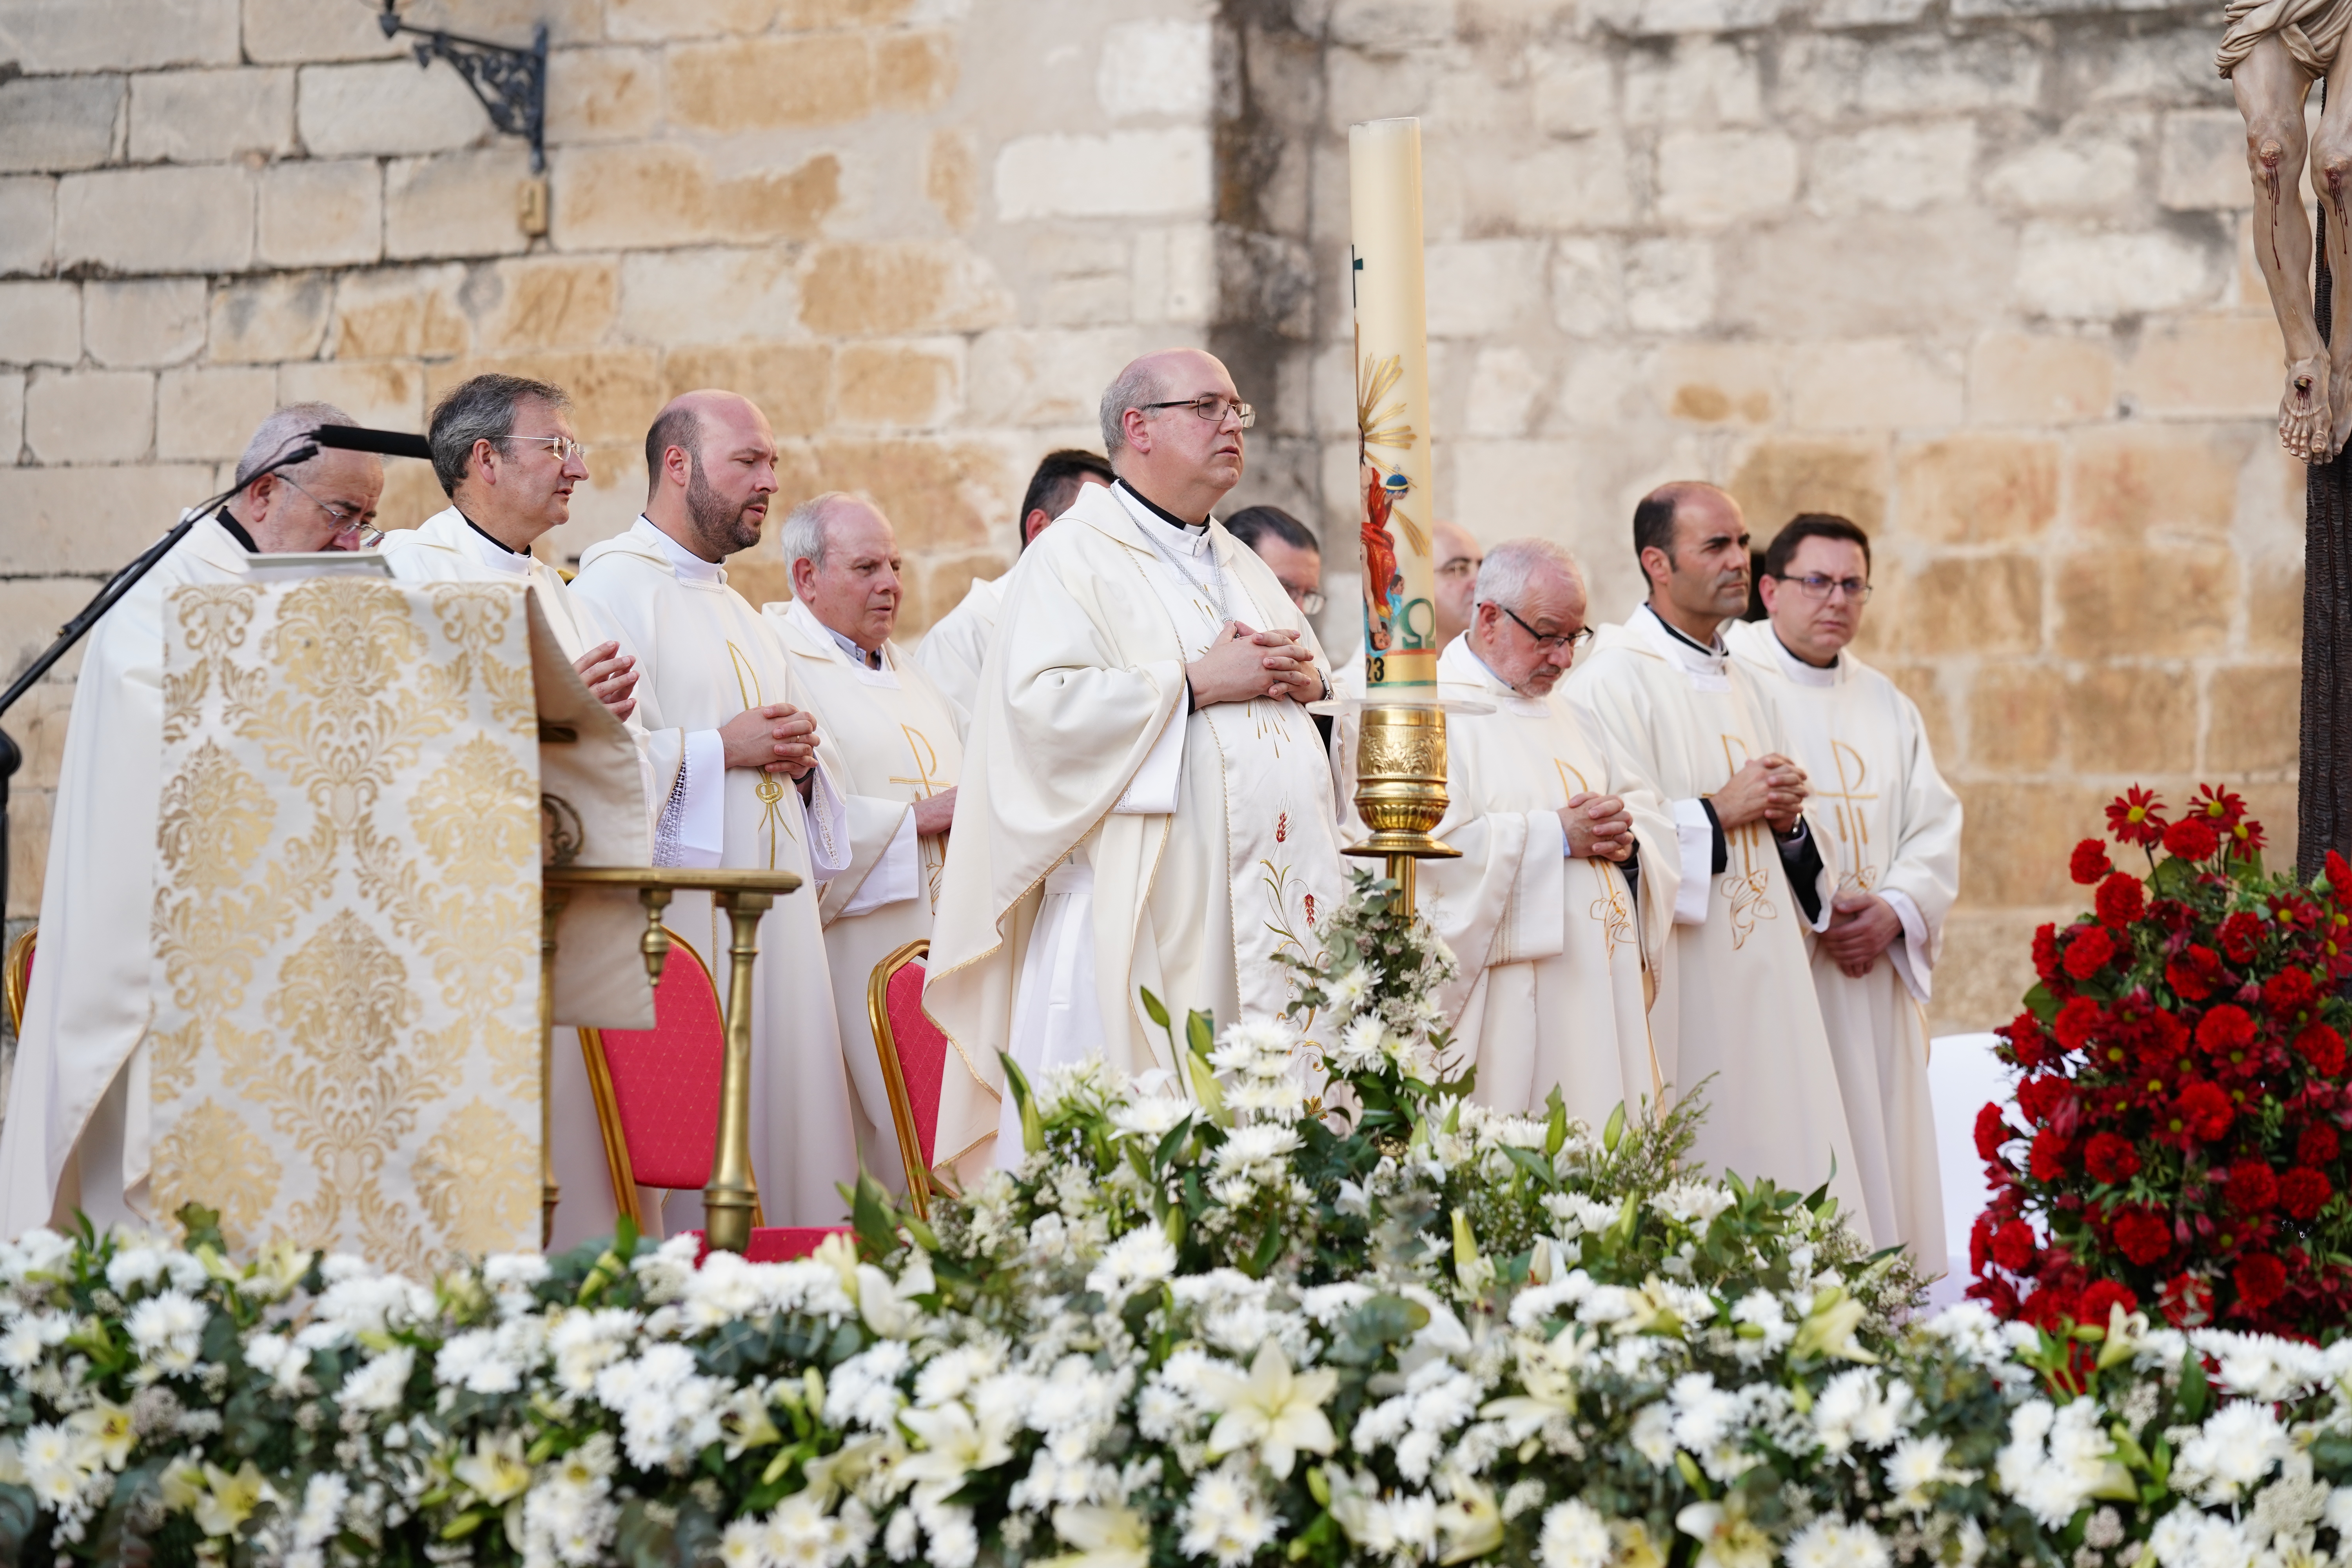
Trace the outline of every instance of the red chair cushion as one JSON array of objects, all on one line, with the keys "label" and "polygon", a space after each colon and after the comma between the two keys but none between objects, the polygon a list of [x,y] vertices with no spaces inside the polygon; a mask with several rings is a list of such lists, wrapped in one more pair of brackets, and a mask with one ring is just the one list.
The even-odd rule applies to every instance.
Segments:
[{"label": "red chair cushion", "polygon": [[724,1054],[724,1032],[715,992],[706,972],[686,951],[673,949],[656,993],[656,1027],[649,1031],[606,1029],[600,1034],[635,1181],[642,1185],[668,1189],[700,1189],[709,1183],[715,1151]]},{"label": "red chair cushion", "polygon": [[948,1038],[923,1009],[921,1001],[927,966],[918,959],[903,964],[888,980],[886,996],[891,1031],[915,1122],[921,1161],[926,1169],[933,1164],[943,1075],[950,1048]]},{"label": "red chair cushion", "polygon": [[[851,1226],[754,1226],[743,1257],[751,1263],[774,1263],[807,1258],[831,1235],[853,1236]],[[698,1230],[691,1233],[703,1240],[695,1263],[698,1269],[710,1254],[705,1233]]]}]

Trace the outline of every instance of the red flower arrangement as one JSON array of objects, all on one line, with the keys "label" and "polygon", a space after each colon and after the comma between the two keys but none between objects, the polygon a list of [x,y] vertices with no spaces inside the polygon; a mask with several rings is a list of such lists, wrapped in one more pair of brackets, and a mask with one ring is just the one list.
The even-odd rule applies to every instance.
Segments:
[{"label": "red flower arrangement", "polygon": [[2043,925],[2032,942],[2038,982],[2001,1036],[2000,1057],[2020,1070],[2012,1113],[1993,1103],[1978,1113],[1974,1140],[1995,1194],[1970,1237],[1975,1296],[2001,1314],[2054,1329],[2066,1321],[2104,1323],[2112,1307],[2146,1308],[2183,1327],[2210,1323],[2327,1341],[2352,1324],[2352,1200],[2346,1197],[2352,1110],[2345,1042],[2352,1009],[2342,994],[2352,973],[2352,866],[2335,854],[2310,887],[2263,868],[2263,832],[2237,794],[2206,785],[2174,821],[2153,793],[2135,786],[2106,808],[2111,840],[2147,852],[2145,879],[2116,868],[2105,842],[2084,839],[2070,857],[2074,882],[2093,889],[2093,910],[2064,929]]}]

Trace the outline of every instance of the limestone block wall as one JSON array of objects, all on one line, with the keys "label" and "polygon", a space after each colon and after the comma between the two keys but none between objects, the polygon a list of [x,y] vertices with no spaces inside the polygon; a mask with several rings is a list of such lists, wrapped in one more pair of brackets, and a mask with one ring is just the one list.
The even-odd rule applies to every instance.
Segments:
[{"label": "limestone block wall", "polygon": [[[0,668],[20,668],[103,578],[197,500],[223,487],[253,426],[279,401],[323,396],[369,423],[413,430],[445,387],[485,368],[545,376],[572,390],[593,477],[542,552],[559,562],[628,525],[643,498],[645,427],[672,391],[716,383],[760,400],[785,445],[785,504],[825,488],[866,488],[883,500],[914,563],[908,624],[919,630],[1012,553],[1012,513],[1034,460],[1054,445],[1096,445],[1094,398],[1135,353],[1205,336],[1214,300],[1212,14],[1181,1],[971,7],[961,0],[403,0],[411,22],[522,42],[539,19],[551,27],[547,176],[534,182],[522,142],[498,134],[451,67],[420,68],[378,30],[370,0],[0,0]],[[5,721],[29,755],[16,784],[8,915],[37,912],[57,761],[77,659]],[[410,527],[444,503],[424,464],[391,462],[385,522]],[[767,552],[740,568],[753,598],[782,596],[781,565]]]},{"label": "limestone block wall", "polygon": [[1234,134],[1283,142],[1269,165],[1302,229],[1251,241],[1308,268],[1312,303],[1264,331],[1280,338],[1279,428],[1317,459],[1292,465],[1331,538],[1351,537],[1354,454],[1346,258],[1345,127],[1380,114],[1423,117],[1439,506],[1488,541],[1532,531],[1568,542],[1588,564],[1600,618],[1622,619],[1640,592],[1629,526],[1636,497],[1669,477],[1714,479],[1741,498],[1759,547],[1797,510],[1844,511],[1879,541],[1862,650],[1916,698],[1969,814],[1964,884],[1933,1008],[1937,1029],[1990,1027],[2015,1012],[2032,925],[2077,907],[2064,857],[2115,790],[2137,780],[2180,799],[2195,779],[2242,788],[2291,858],[2301,598],[2302,475],[2271,434],[2282,379],[2277,335],[2252,258],[2241,123],[2210,60],[2218,24],[2204,9],[2021,0],[1299,0],[1229,11],[1233,45],[1251,84]]}]

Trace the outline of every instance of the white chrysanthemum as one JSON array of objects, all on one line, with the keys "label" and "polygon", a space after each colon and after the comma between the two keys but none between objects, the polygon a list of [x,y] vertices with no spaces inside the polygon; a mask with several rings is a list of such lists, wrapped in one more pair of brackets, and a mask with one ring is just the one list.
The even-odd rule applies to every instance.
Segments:
[{"label": "white chrysanthemum", "polygon": [[1936,1434],[1906,1436],[1896,1443],[1885,1463],[1886,1479],[1895,1492],[1896,1505],[1916,1513],[1924,1511],[1934,1502],[1928,1489],[1939,1485],[1966,1485],[1978,1479],[1978,1472],[1952,1468],[1948,1463],[1950,1439]]},{"label": "white chrysanthemum", "polygon": [[2234,1503],[2294,1451],[2289,1436],[2267,1405],[2235,1402],[2215,1412],[2200,1427],[2179,1442],[2171,1478],[2172,1488],[2213,1506]]},{"label": "white chrysanthemum", "polygon": [[1349,969],[1347,973],[1331,982],[1327,988],[1328,1004],[1335,1015],[1343,1018],[1350,1016],[1363,1005],[1372,990],[1373,977],[1368,966],[1360,963]]},{"label": "white chrysanthemum", "polygon": [[1606,1568],[1612,1554],[1612,1542],[1605,1521],[1593,1508],[1574,1499],[1553,1505],[1544,1515],[1538,1550],[1543,1568]]},{"label": "white chrysanthemum", "polygon": [[1884,1540],[1866,1523],[1848,1521],[1834,1513],[1818,1517],[1790,1541],[1784,1555],[1788,1568],[1888,1568],[1892,1556]]},{"label": "white chrysanthemum", "polygon": [[406,1385],[415,1369],[415,1349],[403,1343],[373,1357],[346,1375],[336,1396],[345,1409],[367,1412],[384,1412],[399,1408],[405,1401]]},{"label": "white chrysanthemum", "polygon": [[1620,1206],[1580,1193],[1548,1194],[1542,1200],[1542,1205],[1559,1226],[1561,1239],[1572,1241],[1587,1232],[1604,1230],[1620,1217]]},{"label": "white chrysanthemum", "polygon": [[2257,1549],[2228,1521],[2188,1508],[2176,1508],[2158,1521],[2149,1536],[2148,1547],[2162,1568],[2246,1568],[2257,1560]]},{"label": "white chrysanthemum", "polygon": [[1156,1145],[1177,1127],[1192,1119],[1196,1108],[1189,1102],[1167,1096],[1150,1096],[1129,1100],[1115,1108],[1110,1114],[1111,1125],[1120,1132]]},{"label": "white chrysanthemum", "polygon": [[1180,1549],[1188,1555],[1213,1558],[1223,1568],[1238,1568],[1273,1540],[1280,1523],[1235,1464],[1229,1464],[1201,1475],[1176,1519],[1181,1531]]},{"label": "white chrysanthemum", "polygon": [[2018,1406],[2011,1415],[2011,1440],[1999,1454],[1995,1474],[2000,1486],[2050,1529],[2061,1529],[2095,1495],[2133,1496],[2133,1481],[2113,1457],[2113,1443],[2100,1426],[2102,1414],[2097,1400],[2079,1398],[2060,1410],[2038,1397]]},{"label": "white chrysanthemum", "polygon": [[167,1374],[184,1373],[194,1367],[201,1337],[208,1314],[204,1306],[174,1288],[148,1298],[131,1309],[126,1325],[129,1337],[147,1364]]},{"label": "white chrysanthemum", "polygon": [[1719,1184],[1688,1179],[1674,1183],[1649,1196],[1647,1203],[1652,1209],[1695,1229],[1704,1230],[1713,1218],[1733,1206],[1736,1199],[1728,1188]]}]

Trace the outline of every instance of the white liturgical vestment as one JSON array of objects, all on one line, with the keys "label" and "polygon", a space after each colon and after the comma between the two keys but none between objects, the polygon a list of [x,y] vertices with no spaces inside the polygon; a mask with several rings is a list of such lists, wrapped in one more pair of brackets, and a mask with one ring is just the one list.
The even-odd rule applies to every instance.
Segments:
[{"label": "white liturgical vestment", "polygon": [[1909,1245],[1919,1263],[1939,1270],[1947,1255],[1924,1014],[1947,916],[1958,894],[1961,804],[1936,769],[1918,710],[1885,676],[1845,652],[1827,669],[1799,661],[1761,621],[1727,627],[1727,639],[1738,664],[1752,671],[1775,705],[1793,758],[1809,774],[1811,810],[1841,890],[1864,890],[1884,899],[1901,921],[1902,932],[1865,976],[1850,978],[1820,943],[1813,952],[1811,970],[1878,1239]]},{"label": "white liturgical vestment", "polygon": [[[528,552],[513,552],[476,529],[454,505],[432,516],[415,529],[389,531],[381,548],[396,579],[406,581],[520,581],[538,604],[565,658],[574,660],[610,637],[588,609],[573,601],[558,572]],[[619,1215],[584,1058],[577,1048],[554,1050],[550,1113],[553,1169],[561,1195],[551,1239],[557,1249],[611,1234]],[[678,852],[678,835],[662,831],[666,824],[706,822],[718,792],[709,786],[723,755],[715,734],[652,730],[646,724],[641,681],[638,708],[625,722],[636,737],[658,864],[708,864],[708,859]],[[576,1046],[576,1035],[559,1031],[558,1047]],[[673,853],[660,853],[666,838]]]},{"label": "white liturgical vestment", "polygon": [[[1754,679],[1719,644],[1710,651],[1676,637],[1644,605],[1622,626],[1604,627],[1561,688],[1573,712],[1623,771],[1624,779],[1667,802],[1681,846],[1670,939],[1664,953],[1651,1020],[1662,1060],[1673,1061],[1678,1094],[1704,1089],[1708,1110],[1694,1152],[1702,1163],[1806,1192],[1826,1181],[1858,1230],[1873,1232],[1837,1078],[1810,976],[1805,913],[1787,877],[1769,826],[1760,820],[1723,833],[1724,868],[1713,872],[1715,831],[1702,799],[1718,791],[1748,759],[1788,751],[1771,706]],[[1816,890],[1825,917],[1832,879],[1824,871]]]},{"label": "white liturgical vestment", "polygon": [[[913,804],[955,786],[961,773],[962,746],[954,710],[904,648],[886,641],[879,669],[855,659],[805,604],[795,602],[765,605],[761,612],[793,658],[793,672],[824,727],[828,767],[846,795],[850,865],[827,884],[820,905],[844,1047],[861,1112],[860,1150],[866,1169],[895,1192],[904,1187],[903,1165],[869,1015],[869,984],[876,967],[908,943],[930,937],[948,836],[917,836]],[[944,1066],[933,1164],[950,1163],[995,1131],[999,1100],[978,1067],[951,1050]]]},{"label": "white liturgical vestment", "polygon": [[[1345,893],[1328,763],[1313,719],[1297,703],[1266,699],[1191,709],[1183,672],[1226,621],[1299,629],[1320,667],[1320,648],[1270,570],[1216,523],[1196,531],[1168,522],[1124,488],[1087,487],[1008,578],[1000,626],[967,739],[955,833],[950,836],[926,995],[928,1008],[966,1057],[1003,1084],[997,1052],[1010,1050],[1027,1076],[1096,1051],[1129,1072],[1181,1067],[1139,1001],[1146,987],[1167,1005],[1180,1032],[1188,1009],[1210,1011],[1219,1025],[1279,1013],[1292,990],[1277,950],[1312,958],[1321,952],[1314,922]],[[1018,1163],[1018,1134],[1000,1132],[996,1160]],[[999,1128],[1018,1128],[1007,1094]]]},{"label": "white liturgical vestment", "polygon": [[[823,730],[807,810],[793,780],[782,774],[737,767],[723,773],[723,867],[796,871],[803,888],[777,900],[761,922],[753,1009],[752,1154],[766,1225],[835,1224],[845,1210],[835,1184],[854,1183],[858,1170],[855,1124],[819,912],[820,883],[849,864],[846,811],[825,765]],[[639,661],[638,698],[648,724],[716,729],[747,710],[775,703],[812,707],[771,626],[726,581],[722,568],[699,559],[641,518],[629,531],[586,550],[572,588]],[[668,921],[718,976],[726,973],[727,923],[706,894],[680,894]]]},{"label": "white liturgical vestment", "polygon": [[[1441,696],[1467,696],[1492,705],[1493,713],[1449,715],[1446,741],[1448,810],[1434,832],[1462,858],[1424,861],[1418,870],[1421,909],[1454,953],[1461,973],[1440,998],[1458,1045],[1476,1068],[1473,1100],[1510,1112],[1539,1112],[1556,1085],[1570,1114],[1598,1129],[1621,1101],[1635,1115],[1645,1100],[1655,1107],[1675,1070],[1653,1051],[1644,984],[1645,955],[1664,950],[1678,869],[1675,829],[1661,800],[1629,779],[1591,739],[1560,695],[1523,696],[1507,686],[1458,636],[1437,661]],[[1570,858],[1559,809],[1578,793],[1622,795],[1634,818],[1639,887],[1606,858]],[[1351,745],[1344,787],[1353,792]]]},{"label": "white liturgical vestment", "polygon": [[952,709],[960,742],[966,737],[983,666],[996,635],[997,622],[1010,573],[994,579],[973,579],[962,602],[931,627],[911,656]]},{"label": "white liturgical vestment", "polygon": [[152,1016],[149,927],[152,913],[163,759],[163,599],[173,586],[242,581],[248,554],[214,517],[205,517],[110,608],[88,638],[66,731],[41,898],[38,942],[0,1140],[0,1239],[51,1223],[53,1204],[81,1208],[97,1226],[160,1222],[169,1216],[144,1214],[150,1149],[147,1028]]}]

